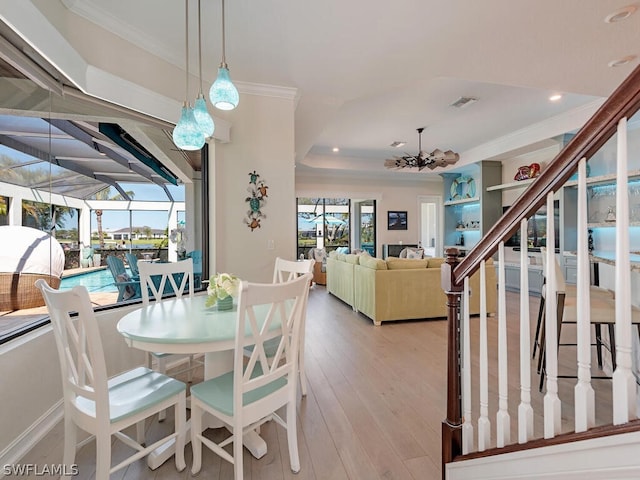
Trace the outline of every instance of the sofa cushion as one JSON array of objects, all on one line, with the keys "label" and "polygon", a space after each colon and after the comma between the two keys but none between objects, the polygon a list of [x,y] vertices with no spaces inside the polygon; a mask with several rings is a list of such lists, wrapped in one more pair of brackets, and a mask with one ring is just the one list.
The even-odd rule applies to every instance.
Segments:
[{"label": "sofa cushion", "polygon": [[356,265],[359,264],[359,260],[360,256],[358,255],[352,254],[349,254],[345,255],[345,261],[348,263]]},{"label": "sofa cushion", "polygon": [[361,256],[360,261],[360,265],[369,268],[376,270],[387,270],[387,262],[381,259],[369,256]]},{"label": "sofa cushion", "polygon": [[445,264],[445,260],[444,258],[436,257],[432,257],[428,258],[428,268],[440,268],[440,267],[444,262]]},{"label": "sofa cushion", "polygon": [[391,270],[408,269],[423,269],[428,267],[430,259],[414,259],[388,258],[386,264],[387,262],[387,269]]}]

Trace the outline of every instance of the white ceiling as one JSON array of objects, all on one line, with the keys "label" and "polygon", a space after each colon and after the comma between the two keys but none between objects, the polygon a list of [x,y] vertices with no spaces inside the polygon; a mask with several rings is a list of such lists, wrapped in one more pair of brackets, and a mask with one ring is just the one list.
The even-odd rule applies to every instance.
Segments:
[{"label": "white ceiling", "polygon": [[[461,154],[461,164],[484,144],[582,106],[592,104],[611,93],[639,62],[611,69],[608,62],[629,55],[640,55],[640,11],[620,23],[605,23],[605,16],[629,4],[631,0],[397,0],[393,2],[378,0],[226,0],[226,55],[233,80],[241,84],[254,83],[297,88],[299,98],[296,114],[296,158],[298,165],[316,168],[382,170],[383,159],[403,152],[418,153],[417,127],[426,127],[422,140],[422,150],[451,149]],[[70,11],[162,58],[184,69],[184,1],[171,0],[59,0]],[[207,91],[221,57],[220,0],[202,0],[203,75]],[[196,0],[190,0],[191,70],[197,75]],[[448,106],[462,96],[478,97],[478,102],[461,109]],[[552,93],[563,93],[563,100],[554,104],[547,100]],[[399,152],[388,145],[395,140],[408,142]],[[44,11],[52,11],[50,5],[43,9],[44,0],[31,0]],[[178,86],[175,98],[183,98],[184,86]],[[340,147],[337,154],[330,149]]]}]

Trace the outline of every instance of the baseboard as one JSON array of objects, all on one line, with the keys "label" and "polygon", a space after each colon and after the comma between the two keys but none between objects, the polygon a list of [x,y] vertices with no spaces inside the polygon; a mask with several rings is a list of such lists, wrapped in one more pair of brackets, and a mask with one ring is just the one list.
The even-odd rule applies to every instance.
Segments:
[{"label": "baseboard", "polygon": [[567,480],[636,479],[640,478],[640,465],[637,460],[640,443],[640,432],[628,433],[597,438],[583,441],[533,449],[451,463],[446,465],[446,479],[451,480],[512,480],[516,479],[537,480],[554,480],[560,478]]},{"label": "baseboard", "polygon": [[[26,430],[0,453],[0,465],[11,465],[19,463],[22,458],[35,446],[63,419],[64,415],[63,399],[61,399],[39,418]],[[5,477],[4,472],[0,469],[0,479]]]}]

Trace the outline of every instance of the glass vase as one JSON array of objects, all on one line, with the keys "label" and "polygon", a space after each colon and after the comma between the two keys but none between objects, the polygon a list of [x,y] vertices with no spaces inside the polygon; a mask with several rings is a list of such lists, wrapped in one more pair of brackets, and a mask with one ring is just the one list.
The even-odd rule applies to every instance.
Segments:
[{"label": "glass vase", "polygon": [[222,299],[218,299],[216,303],[218,311],[219,310],[231,310],[233,307],[233,298],[232,296],[228,296]]}]

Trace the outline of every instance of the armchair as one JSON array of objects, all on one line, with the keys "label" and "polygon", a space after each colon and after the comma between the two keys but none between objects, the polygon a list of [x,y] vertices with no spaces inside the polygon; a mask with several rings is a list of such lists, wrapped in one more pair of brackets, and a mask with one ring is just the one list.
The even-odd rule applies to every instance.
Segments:
[{"label": "armchair", "polygon": [[326,265],[327,253],[324,248],[311,248],[308,254],[308,258],[316,261],[313,267],[313,282],[320,285],[326,285]]}]

